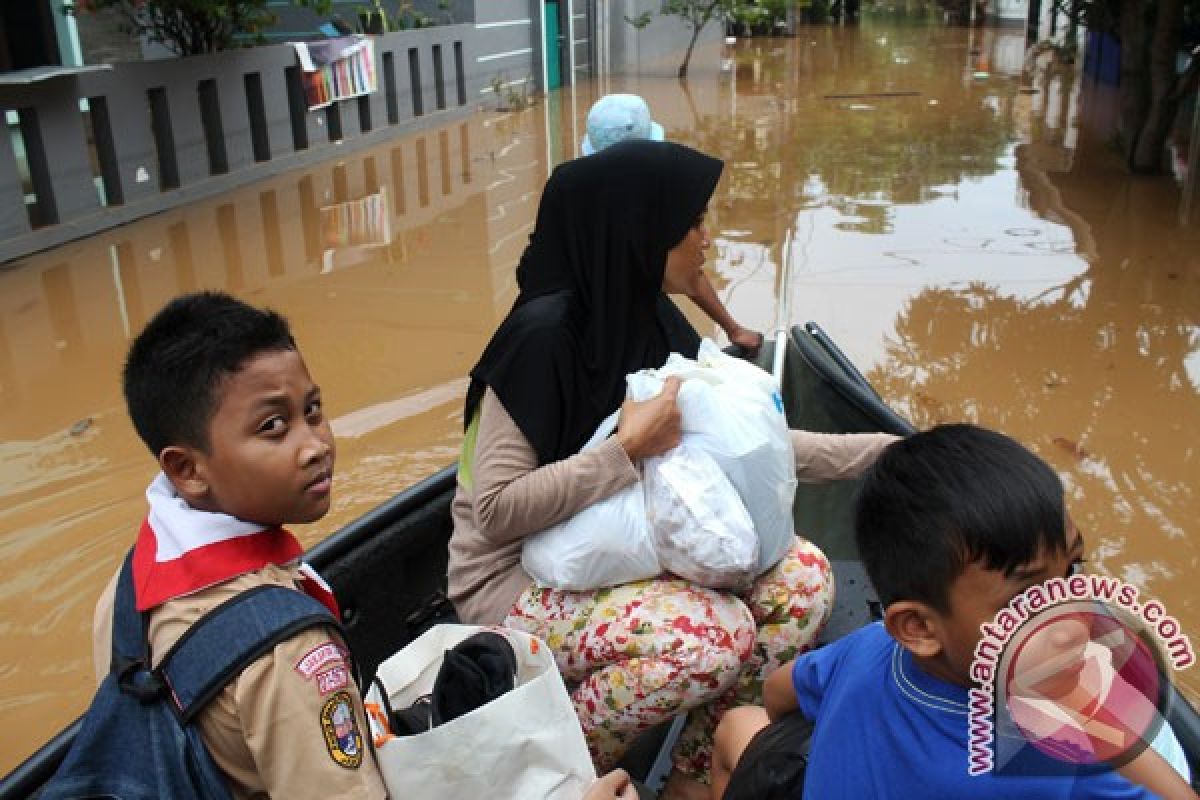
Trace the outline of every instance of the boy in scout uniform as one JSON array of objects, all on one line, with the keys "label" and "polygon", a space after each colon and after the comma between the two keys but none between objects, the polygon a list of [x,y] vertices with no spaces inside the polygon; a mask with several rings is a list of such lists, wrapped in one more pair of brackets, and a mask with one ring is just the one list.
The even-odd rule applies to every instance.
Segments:
[{"label": "boy in scout uniform", "polygon": [[[146,491],[150,509],[138,532],[132,566],[137,610],[150,612],[149,639],[155,664],[196,620],[223,602],[256,586],[278,585],[310,594],[337,613],[334,597],[315,572],[300,562],[303,547],[282,525],[314,522],[330,508],[335,446],[318,387],[312,381],[285,319],[274,312],[253,308],[225,294],[206,292],[178,297],[156,315],[132,344],[124,370],[124,388],[130,419],[162,469]],[[370,746],[361,698],[352,676],[346,645],[332,629],[305,630],[279,643],[236,676],[196,717],[201,736],[236,797],[285,797],[385,798],[387,794]],[[109,671],[114,576],[96,607],[94,657],[98,681]]]}]

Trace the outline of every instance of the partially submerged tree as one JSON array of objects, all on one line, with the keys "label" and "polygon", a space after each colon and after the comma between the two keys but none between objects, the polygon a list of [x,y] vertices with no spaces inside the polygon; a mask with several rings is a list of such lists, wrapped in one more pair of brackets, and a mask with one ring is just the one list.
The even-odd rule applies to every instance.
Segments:
[{"label": "partially submerged tree", "polygon": [[1185,18],[1200,18],[1200,0],[1055,0],[1056,9],[1090,30],[1114,35],[1121,42],[1120,95],[1120,138],[1126,162],[1132,172],[1155,173],[1161,171],[1164,147],[1182,101],[1196,86],[1200,73],[1200,58],[1193,57],[1187,69],[1179,75],[1175,67],[1182,44]]},{"label": "partially submerged tree", "polygon": [[680,17],[691,28],[692,34],[678,73],[679,79],[686,79],[691,56],[696,42],[702,30],[715,18],[720,22],[736,14],[739,6],[744,4],[746,0],[666,0],[661,13]]},{"label": "partially submerged tree", "polygon": [[[269,0],[78,0],[65,8],[70,13],[85,13],[113,9],[121,19],[123,28],[132,34],[163,46],[180,56],[208,53],[230,48],[238,34],[258,34],[277,20],[269,8]],[[292,0],[295,4],[311,8],[320,14],[327,14],[332,7],[332,0]]]}]

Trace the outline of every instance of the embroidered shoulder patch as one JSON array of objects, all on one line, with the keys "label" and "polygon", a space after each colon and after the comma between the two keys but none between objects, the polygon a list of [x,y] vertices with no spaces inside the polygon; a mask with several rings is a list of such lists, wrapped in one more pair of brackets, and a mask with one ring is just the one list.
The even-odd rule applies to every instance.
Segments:
[{"label": "embroidered shoulder patch", "polygon": [[350,694],[345,691],[339,691],[328,699],[322,709],[320,716],[321,725],[328,753],[336,764],[344,768],[357,769],[362,762],[364,745],[357,723]]},{"label": "embroidered shoulder patch", "polygon": [[349,672],[344,666],[335,666],[327,670],[316,675],[316,681],[319,692],[323,696],[337,690],[346,688],[349,683]]},{"label": "embroidered shoulder patch", "polygon": [[328,641],[307,652],[297,663],[293,669],[305,679],[310,679],[327,665],[331,663],[345,661],[346,655],[340,647],[332,641]]}]

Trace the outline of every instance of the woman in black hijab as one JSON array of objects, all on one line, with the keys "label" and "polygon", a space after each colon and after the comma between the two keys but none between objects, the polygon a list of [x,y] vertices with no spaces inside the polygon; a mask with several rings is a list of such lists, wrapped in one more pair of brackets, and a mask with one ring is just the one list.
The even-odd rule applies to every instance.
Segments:
[{"label": "woman in black hijab", "polygon": [[[587,592],[538,588],[520,566],[523,540],[638,482],[640,460],[672,449],[681,439],[676,380],[669,380],[661,395],[641,404],[624,400],[626,373],[662,366],[671,350],[687,344],[659,305],[663,292],[686,293],[700,276],[709,240],[703,217],[722,170],[722,162],[678,144],[635,140],[557,167],[544,188],[533,233],[517,270],[519,296],[473,370],[465,408],[466,429],[452,510],[454,530],[449,547],[449,593],[463,622],[514,627],[535,634],[549,645],[568,684],[597,768],[609,769],[636,734],[686,709],[707,706],[727,691],[751,703],[765,670],[810,645],[832,605],[829,564],[814,546],[800,540],[786,558],[758,579],[745,600],[668,576]],[[707,713],[694,713],[676,764],[703,779],[714,721]],[[578,452],[604,418],[620,407],[617,434],[584,452]]]},{"label": "woman in black hijab", "polygon": [[[622,144],[594,156],[561,165],[546,184],[531,240],[516,271],[520,291],[514,307],[493,337],[473,371],[466,406],[466,419],[471,420],[486,387],[492,388],[545,464],[576,453],[601,420],[622,404],[626,373],[662,365],[672,350],[694,357],[700,339],[663,292],[668,253],[700,224],[723,167],[720,161],[680,145],[640,142],[629,148]],[[704,257],[701,249],[700,260],[683,279],[698,275]],[[666,287],[683,292],[688,285]]]}]

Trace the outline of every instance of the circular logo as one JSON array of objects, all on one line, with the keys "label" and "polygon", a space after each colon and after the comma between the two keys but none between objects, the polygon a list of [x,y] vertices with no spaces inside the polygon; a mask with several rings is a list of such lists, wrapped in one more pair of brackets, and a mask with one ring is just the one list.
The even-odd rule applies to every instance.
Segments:
[{"label": "circular logo", "polygon": [[1155,739],[1161,727],[1168,684],[1158,651],[1136,624],[1098,602],[1072,602],[1048,609],[1027,620],[1010,643],[1001,662],[999,708],[1022,738],[1045,755],[1066,764],[1120,766],[1136,756]]}]

